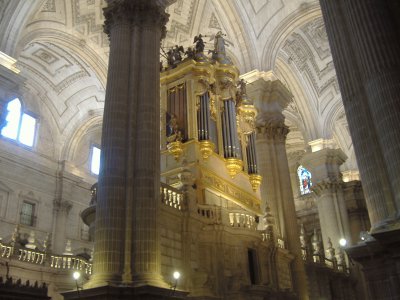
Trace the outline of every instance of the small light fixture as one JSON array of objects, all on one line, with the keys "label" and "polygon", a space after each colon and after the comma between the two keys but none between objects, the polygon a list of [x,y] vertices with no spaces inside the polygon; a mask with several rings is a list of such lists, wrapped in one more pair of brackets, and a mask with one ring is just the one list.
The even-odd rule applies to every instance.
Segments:
[{"label": "small light fixture", "polygon": [[172,275],[175,280],[175,281],[173,285],[171,285],[171,292],[170,296],[173,296],[177,287],[178,283],[178,281],[181,275],[179,271],[174,271]]},{"label": "small light fixture", "polygon": [[347,244],[347,240],[345,238],[341,238],[339,241],[339,243],[341,247],[345,247]]},{"label": "small light fixture", "polygon": [[173,273],[173,276],[176,281],[177,280],[179,279],[181,275],[180,272],[176,271]]},{"label": "small light fixture", "polygon": [[74,281],[75,279],[77,281],[80,277],[81,274],[79,273],[81,272],[75,271],[73,274]]},{"label": "small light fixture", "polygon": [[76,271],[74,272],[73,273],[73,277],[75,281],[76,285],[77,292],[78,296],[78,299],[81,299],[80,294],[79,286],[78,283],[78,279],[79,279],[81,275],[80,272]]}]

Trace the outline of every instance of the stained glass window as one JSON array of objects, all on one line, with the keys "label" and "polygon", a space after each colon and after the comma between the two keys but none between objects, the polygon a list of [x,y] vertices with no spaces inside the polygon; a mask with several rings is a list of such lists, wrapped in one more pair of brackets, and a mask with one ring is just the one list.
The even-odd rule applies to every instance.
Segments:
[{"label": "stained glass window", "polygon": [[311,180],[312,176],[310,172],[305,168],[303,166],[299,166],[297,172],[299,179],[301,196],[306,194],[311,193],[312,182]]},{"label": "stained glass window", "polygon": [[34,143],[34,139],[35,135],[37,119],[28,114],[22,112],[22,108],[20,100],[17,97],[8,103],[7,108],[6,124],[1,131],[1,135],[8,138],[15,140],[27,146],[32,147]]}]

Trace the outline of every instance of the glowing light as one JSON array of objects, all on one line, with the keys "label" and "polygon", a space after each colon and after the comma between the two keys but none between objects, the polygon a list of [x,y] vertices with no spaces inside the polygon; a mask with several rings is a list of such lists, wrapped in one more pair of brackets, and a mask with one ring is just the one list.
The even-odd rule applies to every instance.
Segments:
[{"label": "glowing light", "polygon": [[173,276],[176,281],[177,280],[179,279],[181,275],[180,272],[176,271],[173,273]]},{"label": "glowing light", "polygon": [[343,238],[342,237],[339,241],[340,246],[345,247],[347,244],[347,240]]},{"label": "glowing light", "polygon": [[81,272],[76,271],[73,273],[73,277],[76,281],[77,280],[79,279],[81,274],[79,273]]},{"label": "glowing light", "polygon": [[100,159],[101,151],[98,147],[94,146],[92,148],[92,153],[91,168],[91,172],[97,175],[99,175],[100,167]]}]

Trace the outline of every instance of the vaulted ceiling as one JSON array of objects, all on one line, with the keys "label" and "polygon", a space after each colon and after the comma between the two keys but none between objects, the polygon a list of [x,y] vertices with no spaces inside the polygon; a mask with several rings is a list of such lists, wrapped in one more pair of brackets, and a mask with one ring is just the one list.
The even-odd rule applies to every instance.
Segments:
[{"label": "vaulted ceiling", "polygon": [[[350,158],[345,169],[356,169],[356,164],[328,42],[318,0],[177,0],[167,9],[171,19],[167,25],[168,32],[162,46],[166,49],[177,44],[187,47],[193,45],[193,36],[200,34],[210,37],[218,31],[226,33],[226,39],[229,44],[228,53],[243,75],[255,69],[266,72],[271,71],[287,86],[294,96],[292,102],[285,111],[287,122],[291,129],[288,139],[288,151],[304,150],[309,141],[321,138],[334,139]],[[78,148],[76,141],[95,128],[100,128],[104,100],[108,58],[108,39],[102,30],[103,18],[102,9],[106,4],[104,0],[0,0],[0,50],[17,59],[22,76],[26,78],[21,93],[25,95],[28,107],[45,117],[46,135],[50,135],[55,145],[54,154],[61,159],[68,159],[74,156]],[[206,36],[206,49],[212,45]]]}]

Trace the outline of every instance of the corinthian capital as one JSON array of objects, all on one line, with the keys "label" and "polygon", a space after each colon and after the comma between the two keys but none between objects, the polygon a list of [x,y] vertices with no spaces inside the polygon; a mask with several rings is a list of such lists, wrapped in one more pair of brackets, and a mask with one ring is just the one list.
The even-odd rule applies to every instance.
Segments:
[{"label": "corinthian capital", "polygon": [[129,24],[137,26],[147,26],[151,25],[158,26],[165,32],[165,24],[167,23],[169,15],[165,11],[166,7],[174,1],[167,0],[107,0],[108,5],[103,10],[104,15],[105,17],[104,32],[109,35],[112,27],[118,24]]},{"label": "corinthian capital", "polygon": [[273,123],[271,124],[267,124],[263,126],[257,126],[257,134],[260,135],[264,135],[265,139],[272,140],[279,143],[284,143],[286,140],[287,135],[289,132],[289,127],[282,123]]},{"label": "corinthian capital", "polygon": [[313,192],[318,196],[325,192],[335,193],[343,188],[343,183],[341,180],[337,179],[335,180],[323,180],[319,182],[314,184],[311,189],[312,189]]}]

